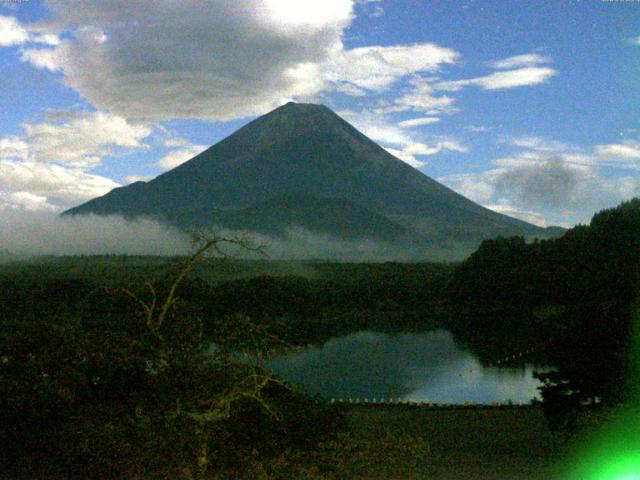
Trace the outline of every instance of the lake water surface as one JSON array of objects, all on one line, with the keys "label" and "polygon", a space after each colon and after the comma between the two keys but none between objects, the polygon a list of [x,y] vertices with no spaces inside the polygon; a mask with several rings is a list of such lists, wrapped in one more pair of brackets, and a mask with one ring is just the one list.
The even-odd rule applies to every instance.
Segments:
[{"label": "lake water surface", "polygon": [[482,367],[475,356],[456,345],[450,333],[443,330],[414,334],[388,334],[363,331],[327,341],[321,345],[309,347],[299,352],[281,356],[271,361],[274,371],[290,381],[299,385],[307,392],[329,398],[343,399],[396,400],[453,404],[460,403],[528,402],[534,397],[539,398],[537,388],[541,384],[532,377],[534,366],[515,369]]}]

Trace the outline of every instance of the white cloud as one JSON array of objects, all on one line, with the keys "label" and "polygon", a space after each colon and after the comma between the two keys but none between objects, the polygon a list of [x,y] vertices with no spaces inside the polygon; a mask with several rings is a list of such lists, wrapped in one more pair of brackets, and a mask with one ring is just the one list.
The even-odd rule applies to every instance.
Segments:
[{"label": "white cloud", "polygon": [[335,86],[335,90],[350,96],[363,97],[367,95],[367,91],[356,86],[352,84],[346,83],[341,83]]},{"label": "white cloud", "polygon": [[419,168],[426,165],[425,161],[417,159],[416,156],[428,156],[437,154],[445,150],[464,153],[468,151],[468,149],[456,141],[439,141],[432,145],[428,145],[423,143],[411,143],[406,145],[401,149],[386,147],[385,148],[388,152],[415,168]]},{"label": "white cloud", "polygon": [[[545,227],[549,226],[548,222],[543,216],[538,213],[530,211],[523,211],[508,205],[498,204],[489,204],[484,206],[496,212],[516,218],[541,227]],[[569,227],[572,225],[566,224],[561,226]]]},{"label": "white cloud", "polygon": [[338,92],[340,92],[350,96],[361,97],[368,95],[365,90],[355,86],[355,85],[347,83],[341,83],[336,86],[335,89]]},{"label": "white cloud", "polygon": [[488,63],[493,69],[511,69],[525,67],[529,67],[541,64],[549,63],[552,59],[536,54],[523,54]]},{"label": "white cloud", "polygon": [[[46,163],[39,163],[27,161],[0,160],[0,193],[3,197],[0,201],[7,203],[15,203],[14,195],[27,193],[34,196],[46,198],[46,208],[61,209],[76,205],[105,194],[110,190],[120,185],[107,178],[87,173],[81,169]],[[45,206],[44,201],[40,205]]]},{"label": "white cloud", "polygon": [[192,145],[190,146],[172,151],[165,155],[157,162],[157,166],[164,170],[169,170],[174,168],[191,159],[209,147],[202,145]]},{"label": "white cloud", "polygon": [[515,137],[507,140],[504,140],[514,146],[532,150],[542,152],[563,152],[569,150],[570,146],[556,141],[534,136],[523,136],[519,137]]},{"label": "white cloud", "polygon": [[[511,57],[491,63],[492,67],[501,70],[482,77],[460,80],[444,81],[437,77],[416,77],[409,80],[410,87],[390,104],[377,109],[381,114],[411,110],[429,115],[450,114],[459,111],[454,105],[455,99],[438,91],[458,91],[467,86],[477,86],[485,90],[493,90],[540,84],[546,82],[557,73],[553,68],[536,66],[551,60],[535,53]],[[441,63],[453,63],[459,57],[455,54]],[[432,71],[438,71],[436,66]]]},{"label": "white cloud", "polygon": [[60,41],[57,35],[48,33],[39,33],[31,29],[26,28],[18,22],[15,17],[0,15],[0,47],[7,47],[17,45],[22,45],[26,43],[36,43],[52,45],[58,45]]},{"label": "white cloud", "polygon": [[30,42],[49,45],[50,46],[55,46],[61,44],[61,39],[56,34],[50,33],[38,33],[32,31],[29,38]]},{"label": "white cloud", "polygon": [[323,76],[327,81],[339,84],[343,82],[353,85],[360,89],[379,91],[385,90],[400,78],[413,73],[437,71],[442,65],[454,63],[460,55],[453,50],[428,43],[405,46],[393,46],[385,47],[375,46],[358,48],[341,52],[322,66]]},{"label": "white cloud", "polygon": [[597,154],[608,158],[618,158],[628,160],[628,159],[635,160],[640,160],[640,144],[626,143],[622,144],[614,144],[598,145],[594,148]]},{"label": "white cloud", "polygon": [[107,178],[89,173],[91,169],[100,164],[104,156],[120,154],[145,147],[142,141],[153,132],[148,126],[134,125],[120,117],[102,112],[49,112],[42,123],[27,123],[23,125],[24,135],[0,138],[0,205],[31,210],[58,210],[79,204],[108,192],[119,184]]},{"label": "white cloud", "polygon": [[[128,122],[123,118],[102,112],[81,112],[77,113],[64,113],[59,115],[64,121],[36,123],[27,123],[23,125],[25,133],[21,139],[17,140],[23,149],[26,144],[27,158],[31,161],[64,163],[78,167],[89,167],[99,164],[103,156],[111,154],[118,148],[133,149],[143,148],[142,140],[151,134],[152,130],[148,127],[143,125],[134,125]],[[15,147],[16,138],[0,139],[0,156],[2,156],[2,142],[13,142]]]},{"label": "white cloud", "polygon": [[415,118],[402,121],[398,123],[398,126],[405,128],[411,128],[419,126],[426,125],[439,122],[441,118],[433,117],[421,117],[419,118]]},{"label": "white cloud", "polygon": [[[89,215],[60,217],[53,212],[17,209],[3,202],[0,195],[0,224],[7,227],[0,229],[0,246],[16,254],[23,255],[78,255],[101,254],[158,255],[182,255],[190,251],[190,239],[185,233],[152,220],[144,219],[129,221],[117,216],[97,216]],[[37,203],[37,199],[30,199],[26,196],[21,197],[28,205],[33,200]]]},{"label": "white cloud", "polygon": [[620,143],[597,145],[587,149],[581,148],[557,141],[534,136],[524,136],[520,137],[503,137],[499,139],[499,143],[505,143],[523,149],[516,154],[493,160],[493,164],[506,167],[544,161],[545,156],[554,155],[562,155],[563,161],[574,166],[591,168],[596,167],[610,167],[618,169],[636,170],[640,169],[640,143],[631,141]]},{"label": "white cloud", "polygon": [[489,90],[504,89],[541,84],[546,82],[551,78],[557,74],[556,70],[546,67],[526,67],[513,70],[495,72],[486,76],[470,79],[438,82],[434,86],[436,89],[448,91],[457,91],[467,86],[477,86],[485,90]]},{"label": "white cloud", "polygon": [[455,141],[440,141],[431,146],[421,143],[415,143],[407,146],[405,150],[407,153],[419,155],[433,155],[443,150],[449,150],[463,153],[468,151],[466,147]]},{"label": "white cloud", "polygon": [[[483,172],[443,176],[438,180],[471,199],[488,207],[539,224],[571,225],[580,222],[588,222],[594,212],[617,204],[640,194],[640,180],[638,176],[625,175],[624,170],[638,167],[639,151],[636,143],[596,145],[592,148],[582,149],[552,140],[531,136],[499,140],[521,150],[492,161],[494,168]],[[609,167],[606,176],[602,171],[602,167]]]},{"label": "white cloud", "polygon": [[387,151],[415,168],[419,168],[427,164],[416,156],[428,156],[437,154],[445,150],[457,152],[466,152],[467,148],[455,139],[449,138],[434,138],[430,141],[426,142],[417,139],[398,124],[389,123],[384,116],[370,111],[355,112],[347,111],[337,112],[368,137],[382,145]]},{"label": "white cloud", "polygon": [[51,0],[48,4],[53,17],[49,24],[52,30],[66,32],[65,39],[56,48],[22,54],[24,59],[39,66],[62,71],[64,83],[78,92],[100,110],[106,110],[129,119],[151,121],[175,118],[196,118],[225,120],[261,114],[294,97],[315,95],[325,86],[318,67],[343,51],[341,35],[352,19],[353,0],[329,0],[325,2],[303,2],[284,0],[251,0],[192,2],[161,2],[156,4],[150,17],[148,2],[136,0],[124,3],[116,0]]},{"label": "white cloud", "polygon": [[10,208],[15,210],[30,211],[45,211],[54,209],[54,207],[48,203],[47,197],[23,191],[8,193],[0,192],[0,211],[4,208]]},{"label": "white cloud", "polygon": [[498,168],[479,173],[452,174],[438,178],[438,181],[450,187],[470,199],[485,206],[495,200],[494,198],[495,189],[494,185],[497,178],[506,170],[502,168]]},{"label": "white cloud", "polygon": [[457,152],[464,153],[468,152],[468,148],[457,141],[453,140],[444,140],[436,143],[436,145],[439,150],[448,150]]},{"label": "white cloud", "polygon": [[180,137],[173,137],[175,138],[170,138],[166,139],[163,143],[163,146],[171,148],[178,147],[186,147],[192,144],[187,139]]},{"label": "white cloud", "polygon": [[438,178],[439,181],[465,196],[489,208],[541,225],[563,225],[586,221],[600,207],[607,205],[606,198],[609,193],[602,190],[595,171],[576,167],[563,161],[562,157],[550,157],[543,161],[507,167],[501,167],[478,173],[450,175]]},{"label": "white cloud", "polygon": [[325,0],[321,2],[302,2],[298,0],[263,0],[262,5],[257,4],[258,9],[256,13],[262,17],[268,25],[275,24],[280,26],[289,34],[293,30],[305,29],[320,30],[329,25],[335,24],[340,25],[350,21],[352,16],[352,2],[341,0]]},{"label": "white cloud", "polygon": [[631,43],[635,45],[639,45],[640,47],[640,36],[633,38],[630,41]]},{"label": "white cloud", "polygon": [[4,16],[0,16],[0,46],[5,47],[15,45],[20,45],[28,41],[29,37],[28,31],[22,27],[14,17]]},{"label": "white cloud", "polygon": [[616,169],[635,170],[640,170],[640,142],[627,141],[623,143],[617,143],[597,145],[593,148],[593,152],[581,160],[587,161],[597,165],[606,166]]},{"label": "white cloud", "polygon": [[0,138],[0,159],[26,159],[28,155],[28,146],[26,142],[15,136],[11,136],[13,137]]},{"label": "white cloud", "polygon": [[[98,216],[92,215],[58,216],[51,212],[41,211],[26,212],[8,207],[3,208],[0,202],[0,222],[5,228],[0,229],[0,246],[16,255],[79,255],[106,254],[149,255],[185,255],[192,251],[191,237],[183,231],[151,219],[126,220],[119,216]],[[329,235],[298,228],[286,229],[284,236],[272,237],[251,232],[251,237],[257,244],[262,245],[270,258],[281,259],[320,258],[359,261],[385,260],[392,261],[409,261],[424,257],[424,252],[409,245],[399,247],[388,243],[365,239],[359,240],[338,240]],[[256,256],[240,249],[222,245],[223,249],[231,255],[251,258]],[[224,229],[215,229],[218,234],[228,237],[246,236],[246,232],[237,232]]]},{"label": "white cloud", "polygon": [[383,113],[403,111],[409,110],[424,113],[428,115],[437,115],[443,113],[452,113],[458,110],[453,105],[454,99],[445,95],[439,96],[434,95],[434,89],[427,79],[419,78],[415,78],[410,81],[411,87],[406,93],[395,99],[394,104],[379,110]]},{"label": "white cloud", "polygon": [[148,13],[148,4],[139,0],[123,3],[116,0],[50,0],[49,5],[54,19],[45,24],[53,31],[65,33],[65,39],[53,48],[29,48],[22,51],[22,60],[38,67],[62,73],[64,83],[86,98],[99,110],[106,110],[128,119],[143,121],[155,121],[176,118],[193,118],[227,120],[261,114],[292,99],[312,100],[321,92],[337,90],[347,94],[360,96],[370,92],[382,92],[403,77],[417,73],[434,72],[458,59],[460,55],[453,50],[430,43],[390,46],[369,46],[347,50],[342,43],[343,32],[353,19],[354,0],[329,0],[321,2],[303,2],[296,0],[251,0],[192,2],[162,2],[155,5],[152,18]]},{"label": "white cloud", "polygon": [[154,178],[152,177],[154,176],[144,175],[129,175],[131,176],[126,176],[124,179],[124,183],[128,185],[129,184],[137,182],[146,182]]},{"label": "white cloud", "polygon": [[384,116],[373,113],[369,111],[356,112],[348,111],[339,111],[338,113],[368,137],[377,142],[382,144],[399,146],[414,143],[412,137],[406,131],[394,124],[389,123]]},{"label": "white cloud", "polygon": [[405,151],[390,147],[384,147],[386,151],[395,157],[401,160],[416,169],[425,166],[426,162],[416,159],[415,155],[408,153]]},{"label": "white cloud", "polygon": [[25,62],[31,63],[35,67],[48,70],[54,72],[62,70],[62,64],[60,60],[60,55],[61,51],[56,49],[39,49],[36,48],[32,49],[22,49],[20,59]]}]

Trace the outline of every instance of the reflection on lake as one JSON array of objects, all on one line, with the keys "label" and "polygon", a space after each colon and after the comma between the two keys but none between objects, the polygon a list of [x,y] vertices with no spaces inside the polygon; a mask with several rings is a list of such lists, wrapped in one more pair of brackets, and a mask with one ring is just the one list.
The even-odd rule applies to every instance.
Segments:
[{"label": "reflection on lake", "polygon": [[407,401],[443,403],[460,403],[527,402],[538,395],[537,389],[539,382],[532,377],[533,367],[529,366],[521,369],[489,368],[483,367],[473,355],[457,346],[449,332],[441,330],[419,334],[387,334],[364,331],[331,340],[322,345],[310,347],[300,352],[284,355],[272,360],[271,365],[275,372],[313,394],[319,394],[327,398],[400,399]]}]

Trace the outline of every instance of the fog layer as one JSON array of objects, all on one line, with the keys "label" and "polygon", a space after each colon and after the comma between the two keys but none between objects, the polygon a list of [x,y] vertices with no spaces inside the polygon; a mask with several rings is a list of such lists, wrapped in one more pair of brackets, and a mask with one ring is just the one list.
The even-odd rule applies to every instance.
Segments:
[{"label": "fog layer", "polygon": [[149,219],[127,220],[118,216],[67,216],[63,217],[50,213],[15,211],[0,211],[0,250],[22,256],[45,255],[84,255],[101,254],[156,255],[172,255],[188,253],[190,247],[190,237],[185,233]]},{"label": "fog layer", "polygon": [[[29,212],[13,210],[0,211],[0,252],[21,257],[47,255],[184,255],[191,251],[191,234],[152,219],[141,219],[129,220],[119,216],[78,215],[74,216],[61,216],[48,212]],[[357,261],[407,261],[416,257],[418,253],[404,246],[365,239],[359,240],[344,240],[298,228],[290,228],[281,236],[271,236],[249,232],[239,232],[213,227],[210,231],[228,237],[243,236],[262,246],[266,257],[272,259],[327,259]],[[253,256],[235,249],[232,251],[243,256]]]}]

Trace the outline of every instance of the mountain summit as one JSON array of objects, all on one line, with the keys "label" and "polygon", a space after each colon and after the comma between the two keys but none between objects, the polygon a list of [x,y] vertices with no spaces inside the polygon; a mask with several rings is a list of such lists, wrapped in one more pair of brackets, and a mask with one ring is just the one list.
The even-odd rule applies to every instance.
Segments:
[{"label": "mountain summit", "polygon": [[396,158],[325,106],[290,102],[251,122],[190,160],[148,182],[138,182],[113,190],[105,195],[69,210],[64,214],[119,214],[129,218],[141,216],[154,217],[184,228],[214,226],[283,236],[292,226],[342,239],[370,239],[383,241],[390,245],[409,246],[422,258],[459,258],[471,252],[484,239],[500,235],[549,236],[546,230],[487,209],[458,194]]}]

